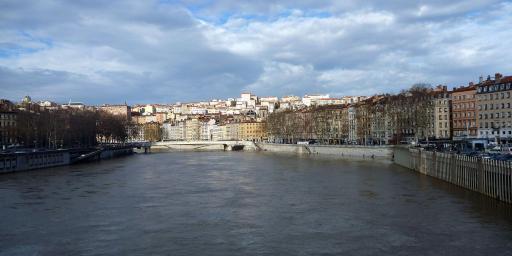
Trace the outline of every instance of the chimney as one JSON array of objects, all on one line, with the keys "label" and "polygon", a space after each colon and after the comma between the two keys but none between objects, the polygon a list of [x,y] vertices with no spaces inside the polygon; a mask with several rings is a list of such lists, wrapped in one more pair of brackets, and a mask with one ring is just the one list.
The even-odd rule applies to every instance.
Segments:
[{"label": "chimney", "polygon": [[467,85],[472,86],[475,84],[473,82],[468,82],[470,83]]},{"label": "chimney", "polygon": [[483,82],[483,78],[482,74],[479,78],[479,83],[482,83]]},{"label": "chimney", "polygon": [[491,79],[490,75],[487,76],[487,81],[490,81]]},{"label": "chimney", "polygon": [[503,76],[501,76],[503,75],[499,73],[495,73],[495,81],[498,82],[500,81]]}]

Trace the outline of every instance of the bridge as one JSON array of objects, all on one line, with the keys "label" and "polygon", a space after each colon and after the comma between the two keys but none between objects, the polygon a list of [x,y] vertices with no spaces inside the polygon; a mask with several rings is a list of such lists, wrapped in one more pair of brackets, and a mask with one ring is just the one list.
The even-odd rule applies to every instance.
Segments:
[{"label": "bridge", "polygon": [[228,151],[245,150],[253,150],[257,151],[260,150],[259,146],[255,143],[251,141],[162,141],[158,142],[153,142],[151,145],[152,148],[158,150],[158,149],[165,150],[195,150],[199,151],[218,150]]}]

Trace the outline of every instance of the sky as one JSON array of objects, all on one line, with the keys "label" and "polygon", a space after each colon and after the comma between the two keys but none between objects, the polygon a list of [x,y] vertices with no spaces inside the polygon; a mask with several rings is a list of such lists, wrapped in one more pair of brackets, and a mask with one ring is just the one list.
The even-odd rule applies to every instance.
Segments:
[{"label": "sky", "polygon": [[256,1],[214,0],[109,0],[40,1],[0,0],[0,97],[18,101],[26,94],[37,100],[50,100],[59,102],[78,101],[90,104],[115,103],[171,103],[233,97],[247,91],[260,96],[277,96],[327,93],[334,97],[349,95],[373,95],[381,93],[395,93],[416,83],[445,84],[451,87],[460,86],[498,72],[512,76],[512,2],[487,0],[432,0],[416,1],[354,0],[334,1],[312,0]]}]

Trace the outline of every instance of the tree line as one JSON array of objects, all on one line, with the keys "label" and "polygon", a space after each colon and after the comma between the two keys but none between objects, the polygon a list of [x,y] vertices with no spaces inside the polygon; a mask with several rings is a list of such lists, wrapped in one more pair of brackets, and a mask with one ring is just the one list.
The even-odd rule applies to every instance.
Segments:
[{"label": "tree line", "polygon": [[16,110],[16,125],[12,127],[15,138],[15,144],[28,148],[47,148],[51,149],[62,148],[76,148],[93,147],[100,143],[104,143],[125,142],[128,136],[127,131],[128,120],[122,117],[113,115],[109,113],[97,110],[59,109],[55,110],[46,110],[36,111]]},{"label": "tree line", "polygon": [[435,93],[429,85],[418,84],[395,95],[388,94],[374,96],[364,101],[349,105],[314,106],[298,110],[291,110],[277,111],[269,115],[267,122],[267,130],[270,142],[283,143],[295,143],[299,141],[312,140],[322,144],[397,144],[406,139],[417,141],[434,137],[434,107],[433,98]]}]

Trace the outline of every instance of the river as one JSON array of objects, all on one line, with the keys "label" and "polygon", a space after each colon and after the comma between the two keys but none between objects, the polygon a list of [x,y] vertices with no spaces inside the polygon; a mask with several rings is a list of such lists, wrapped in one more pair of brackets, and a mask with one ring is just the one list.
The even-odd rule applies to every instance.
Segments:
[{"label": "river", "polygon": [[143,154],[95,163],[0,175],[0,255],[12,256],[17,255],[512,255],[512,207],[480,195],[386,162],[348,160],[318,157],[240,152],[174,152],[168,153]]}]

